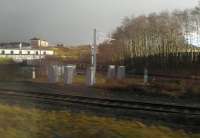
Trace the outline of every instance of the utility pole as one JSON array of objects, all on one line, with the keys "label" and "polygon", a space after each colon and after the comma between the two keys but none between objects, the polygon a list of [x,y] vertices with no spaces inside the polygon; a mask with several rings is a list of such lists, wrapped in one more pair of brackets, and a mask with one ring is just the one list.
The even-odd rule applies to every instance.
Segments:
[{"label": "utility pole", "polygon": [[97,32],[95,28],[93,34],[94,32],[93,36],[94,34],[93,39],[94,39],[93,42],[93,61],[92,65],[95,69],[96,72],[96,56],[97,48],[96,39],[97,37],[96,36]]},{"label": "utility pole", "polygon": [[93,45],[91,47],[91,71],[90,69],[91,73],[90,75],[91,83],[89,84],[93,84],[92,85],[96,83],[96,56],[97,46],[96,41],[97,37],[96,36],[97,32],[95,28],[93,31]]}]

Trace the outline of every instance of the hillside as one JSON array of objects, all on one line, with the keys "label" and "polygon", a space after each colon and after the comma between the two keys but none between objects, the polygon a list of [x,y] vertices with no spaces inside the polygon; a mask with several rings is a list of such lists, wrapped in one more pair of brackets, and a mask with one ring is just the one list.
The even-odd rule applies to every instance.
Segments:
[{"label": "hillside", "polygon": [[77,47],[65,47],[53,48],[54,52],[55,50],[55,55],[58,57],[63,59],[64,60],[70,60],[77,61],[82,60],[87,57],[89,57],[90,53],[90,47],[88,46],[79,46]]}]

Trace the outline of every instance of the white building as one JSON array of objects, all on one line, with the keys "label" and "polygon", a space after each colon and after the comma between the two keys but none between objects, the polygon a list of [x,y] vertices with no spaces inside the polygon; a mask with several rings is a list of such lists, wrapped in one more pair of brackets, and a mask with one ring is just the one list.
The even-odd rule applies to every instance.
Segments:
[{"label": "white building", "polygon": [[47,56],[52,56],[54,55],[54,51],[53,50],[37,49],[0,49],[0,58],[11,58],[15,61],[20,62],[25,60],[29,60],[42,59],[46,57]]},{"label": "white building", "polygon": [[49,45],[47,41],[36,38],[32,38],[34,39],[31,39],[31,43],[12,42],[8,43],[1,43],[0,48],[0,58],[12,58],[13,60],[18,62],[26,60],[30,60],[41,59],[45,58],[47,56],[52,56],[54,55],[54,51],[47,48]]},{"label": "white building", "polygon": [[46,40],[42,40],[38,38],[32,38],[31,41],[31,47],[33,48],[44,47],[48,47],[49,45],[49,44]]},{"label": "white building", "polygon": [[26,42],[7,42],[5,43],[0,43],[0,49],[10,49],[17,48],[30,49],[31,47],[30,43]]}]

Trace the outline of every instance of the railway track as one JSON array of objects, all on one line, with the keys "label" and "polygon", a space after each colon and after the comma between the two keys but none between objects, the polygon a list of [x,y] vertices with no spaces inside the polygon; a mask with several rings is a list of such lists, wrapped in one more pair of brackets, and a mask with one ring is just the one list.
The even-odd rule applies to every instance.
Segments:
[{"label": "railway track", "polygon": [[35,102],[36,103],[38,103],[52,106],[56,105],[57,106],[64,107],[68,105],[69,104],[78,104],[84,106],[89,106],[94,107],[105,108],[116,109],[131,110],[135,111],[136,110],[153,112],[160,113],[174,114],[179,115],[200,116],[200,107],[188,106],[177,105],[171,104],[164,104],[136,101],[131,101],[115,100],[111,99],[93,98],[78,96],[71,96],[71,95],[47,93],[31,91],[12,90],[6,89],[0,89],[0,98],[6,99],[22,99]]}]

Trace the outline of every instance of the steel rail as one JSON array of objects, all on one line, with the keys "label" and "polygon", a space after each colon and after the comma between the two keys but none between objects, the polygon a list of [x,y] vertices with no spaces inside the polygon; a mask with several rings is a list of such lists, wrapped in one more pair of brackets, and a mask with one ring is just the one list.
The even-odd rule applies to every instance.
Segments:
[{"label": "steel rail", "polygon": [[53,104],[65,106],[69,103],[74,104],[78,104],[83,105],[100,107],[105,108],[111,108],[129,110],[138,110],[156,112],[171,114],[188,115],[196,115],[200,116],[200,107],[188,106],[177,105],[171,104],[167,104],[155,103],[138,101],[134,101],[116,100],[112,99],[94,98],[89,97],[75,96],[62,94],[58,94],[30,91],[8,90],[10,89],[0,89],[0,97],[7,98],[22,98],[28,100],[42,103],[50,105],[54,105]]}]

